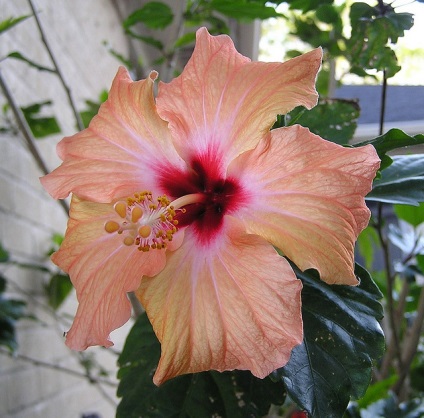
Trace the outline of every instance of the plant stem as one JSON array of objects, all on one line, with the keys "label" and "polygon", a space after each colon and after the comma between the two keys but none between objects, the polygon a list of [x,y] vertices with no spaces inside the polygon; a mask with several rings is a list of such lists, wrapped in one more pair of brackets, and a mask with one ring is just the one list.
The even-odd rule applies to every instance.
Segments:
[{"label": "plant stem", "polygon": [[83,130],[85,128],[80,115],[75,104],[71,91],[69,87],[65,81],[62,73],[55,57],[51,49],[46,37],[42,26],[40,21],[38,17],[38,13],[35,9],[32,0],[28,0],[28,2],[32,11],[43,43],[49,55],[53,65],[56,73],[66,93],[68,100],[70,106],[72,110],[79,130]]},{"label": "plant stem", "polygon": [[[35,144],[35,139],[34,139],[29,126],[21,110],[16,103],[9,89],[0,72],[0,86],[15,117],[17,125],[25,140],[28,148],[36,163],[39,168],[44,175],[49,173],[47,166],[40,154]],[[63,200],[58,200],[59,204],[60,204],[67,216],[69,212],[69,208],[67,202]]]},{"label": "plant stem", "polygon": [[380,121],[379,119],[379,135],[382,135],[384,130],[384,124],[385,114],[387,95],[387,77],[386,70],[383,70],[383,80],[381,96]]},{"label": "plant stem", "polygon": [[20,354],[12,353],[0,347],[0,353],[8,356],[12,358],[24,361],[32,364],[35,366],[40,366],[52,369],[58,371],[66,373],[81,378],[88,379],[90,383],[103,384],[113,387],[117,387],[117,383],[111,381],[107,379],[99,377],[94,377],[86,373],[83,373],[76,370],[61,366],[57,364],[50,363],[27,356]]},{"label": "plant stem", "polygon": [[422,288],[420,294],[416,316],[412,325],[408,330],[404,339],[402,360],[403,366],[400,370],[399,377],[393,389],[396,394],[399,394],[402,388],[404,382],[409,373],[410,366],[416,353],[424,321],[424,288]]},{"label": "plant stem", "polygon": [[[382,220],[383,219],[382,214],[383,204],[379,203],[378,208],[378,217],[377,230],[383,254],[384,262],[384,266],[387,282],[387,307],[389,320],[389,324],[391,329],[391,340],[390,344],[394,344],[394,353],[398,361],[398,368],[402,370],[402,361],[397,323],[395,315],[395,310],[393,292],[395,276],[392,272],[390,261],[391,258],[388,243],[383,233]],[[386,355],[391,356],[391,353],[387,352]]]}]

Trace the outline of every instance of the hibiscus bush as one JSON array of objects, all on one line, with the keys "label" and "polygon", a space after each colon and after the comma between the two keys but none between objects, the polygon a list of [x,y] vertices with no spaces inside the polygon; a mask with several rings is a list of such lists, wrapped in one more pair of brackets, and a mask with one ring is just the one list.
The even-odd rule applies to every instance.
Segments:
[{"label": "hibiscus bush", "polygon": [[424,135],[411,136],[398,129],[384,130],[382,113],[380,135],[363,143],[352,142],[359,113],[358,104],[325,97],[329,84],[328,62],[341,55],[350,61],[352,73],[370,77],[379,71],[384,91],[388,81],[400,68],[392,45],[413,23],[412,17],[380,2],[373,7],[359,1],[350,7],[351,38],[345,36],[339,7],[330,2],[291,1],[293,33],[309,45],[307,53],[291,52],[294,57],[283,63],[254,62],[239,53],[230,37],[229,20],[278,17],[275,7],[280,1],[188,1],[182,21],[188,29],[170,46],[163,45],[153,34],[171,24],[175,17],[170,7],[160,2],[147,2],[122,23],[128,36],[156,48],[163,55],[157,64],[174,63],[180,50],[196,41],[188,62],[168,78],[153,70],[134,82],[127,69],[121,66],[102,105],[91,102],[86,128],[60,142],[57,151],[63,163],[40,181],[56,200],[72,196],[67,230],[63,241],[51,259],[70,277],[80,303],[72,326],[66,334],[66,345],[77,351],[93,345],[112,346],[109,334],[135,316],[135,323],[119,356],[118,417],[259,417],[263,416],[360,417],[379,416],[420,417],[424,413],[422,372],[424,363],[421,335],[424,315],[424,239],[421,232],[424,221],[424,157],[418,153],[397,156],[397,149],[424,144]]}]

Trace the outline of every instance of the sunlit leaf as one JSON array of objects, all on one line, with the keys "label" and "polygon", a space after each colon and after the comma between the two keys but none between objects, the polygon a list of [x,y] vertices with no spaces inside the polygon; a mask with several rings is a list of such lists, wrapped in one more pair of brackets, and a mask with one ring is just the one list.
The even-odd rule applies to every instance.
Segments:
[{"label": "sunlit leaf", "polygon": [[410,224],[415,227],[424,222],[424,203],[417,206],[403,205],[394,205],[393,209],[396,214],[400,219],[404,220]]},{"label": "sunlit leaf", "polygon": [[302,293],[302,309],[304,325],[304,339],[303,344],[294,348],[289,363],[274,373],[282,378],[286,385],[289,395],[300,407],[305,409],[314,418],[342,417],[351,398],[359,398],[363,396],[370,382],[373,363],[380,358],[384,350],[384,338],[379,322],[383,315],[382,307],[378,300],[383,297],[366,270],[357,265],[355,272],[362,282],[356,287],[352,286],[328,285],[321,281],[314,272],[301,272],[296,269],[297,276],[302,280],[304,287]]}]

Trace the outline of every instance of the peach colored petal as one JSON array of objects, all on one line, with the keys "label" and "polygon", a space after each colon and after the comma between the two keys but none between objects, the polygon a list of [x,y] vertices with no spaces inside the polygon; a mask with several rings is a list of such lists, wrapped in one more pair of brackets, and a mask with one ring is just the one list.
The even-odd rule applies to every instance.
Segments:
[{"label": "peach colored petal", "polygon": [[83,198],[101,202],[109,202],[114,198],[131,195],[135,192],[154,189],[158,181],[158,173],[172,171],[170,167],[181,168],[185,166],[173,147],[167,125],[157,114],[152,91],[156,73],[152,72],[146,80],[133,82],[125,68],[121,67],[113,82],[108,100],[101,106],[98,115],[94,117],[88,128],[72,136],[64,138],[58,145],[58,153],[63,161],[62,165],[51,173],[41,179],[43,185],[54,198],[65,198],[71,191]]},{"label": "peach colored petal", "polygon": [[100,204],[81,200],[74,195],[72,199],[70,217],[65,238],[59,250],[52,256],[52,260],[60,267],[70,275],[72,282],[76,289],[79,306],[72,326],[67,335],[66,344],[72,349],[83,350],[92,345],[102,345],[107,347],[112,345],[109,336],[110,332],[124,324],[130,318],[131,308],[126,293],[137,289],[143,274],[153,275],[158,273],[165,265],[165,251],[161,250],[152,251],[145,253],[138,250],[136,246],[128,247],[123,244],[121,235],[115,234],[107,234],[104,229],[104,223],[117,217],[111,204]]},{"label": "peach colored petal", "polygon": [[234,369],[249,370],[256,376],[263,378],[277,368],[287,364],[292,348],[302,341],[303,335],[300,294],[302,285],[285,259],[277,255],[272,246],[260,237],[246,234],[238,221],[228,215],[225,219],[224,234],[211,246],[201,247],[189,227],[186,231],[186,239],[178,251],[169,254],[166,267],[157,276],[150,278],[144,277],[137,293],[151,321],[162,348],[161,358],[153,381],[158,385],[177,375],[198,372],[212,369],[221,371]]},{"label": "peach colored petal", "polygon": [[370,213],[363,198],[371,190],[372,182],[380,163],[374,148],[370,146],[359,148],[345,148],[324,140],[307,129],[299,126],[272,130],[266,140],[258,148],[239,157],[229,169],[229,176],[240,176],[244,186],[254,198],[253,203],[247,208],[242,209],[239,215],[245,224],[248,232],[260,235],[282,250],[285,255],[293,261],[302,269],[315,268],[320,272],[322,279],[328,283],[358,284],[354,272],[354,244],[358,235],[368,224]]},{"label": "peach colored petal", "polygon": [[196,45],[192,56],[181,75],[168,84],[160,83],[157,101],[159,115],[169,122],[176,146],[183,158],[188,161],[194,150],[196,154],[218,155],[230,161],[245,150],[254,148],[275,121],[277,114],[284,114],[300,104],[310,109],[317,103],[317,94],[315,88],[315,79],[321,63],[322,51],[318,49],[284,63],[274,63],[252,62],[235,50],[232,40],[225,35],[211,37],[205,28],[201,28],[197,33]]}]

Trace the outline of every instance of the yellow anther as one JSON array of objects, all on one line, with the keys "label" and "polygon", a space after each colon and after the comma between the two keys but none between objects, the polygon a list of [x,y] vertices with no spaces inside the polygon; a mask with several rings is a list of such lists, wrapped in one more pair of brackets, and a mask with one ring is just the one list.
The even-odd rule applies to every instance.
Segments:
[{"label": "yellow anther", "polygon": [[134,244],[134,238],[130,236],[126,236],[123,241],[123,242],[126,246],[130,246]]},{"label": "yellow anther", "polygon": [[109,233],[113,233],[119,230],[120,228],[120,224],[114,221],[107,221],[104,227],[105,231]]},{"label": "yellow anther", "polygon": [[136,206],[132,209],[131,214],[131,219],[133,223],[134,223],[138,222],[141,217],[142,217],[143,213],[142,209],[138,206]]},{"label": "yellow anther", "polygon": [[124,218],[126,217],[127,209],[127,204],[121,200],[114,205],[115,212],[122,218]]},{"label": "yellow anther", "polygon": [[148,225],[144,225],[140,227],[138,231],[139,235],[144,238],[148,238],[150,236],[151,232],[151,227]]}]

